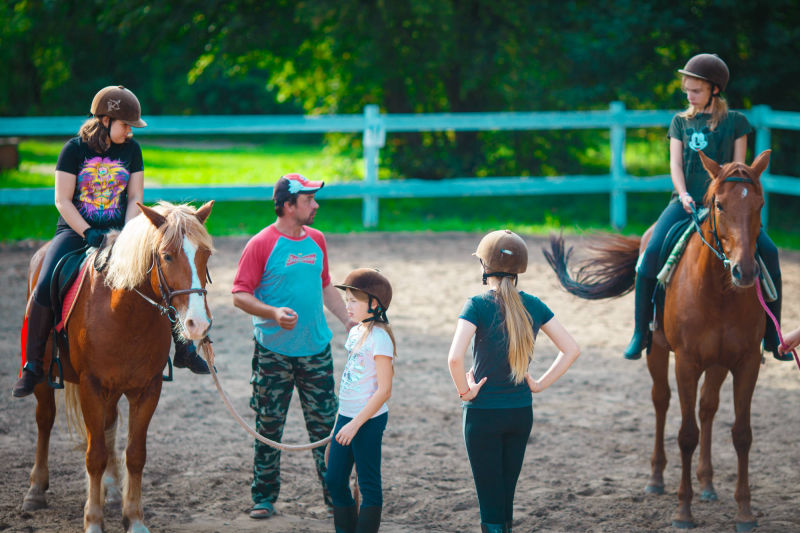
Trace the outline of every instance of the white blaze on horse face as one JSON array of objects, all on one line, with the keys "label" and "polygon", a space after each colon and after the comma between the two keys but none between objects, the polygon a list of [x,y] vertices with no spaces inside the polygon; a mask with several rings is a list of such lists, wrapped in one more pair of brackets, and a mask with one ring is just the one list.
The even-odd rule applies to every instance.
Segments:
[{"label": "white blaze on horse face", "polygon": [[741,197],[744,198],[748,195],[748,189],[745,187],[742,188]]},{"label": "white blaze on horse face", "polygon": [[[204,335],[210,324],[210,318],[207,316],[204,295],[196,293],[189,294],[189,302],[183,323],[185,331],[191,339],[199,339]],[[183,242],[183,249],[187,257],[192,274],[192,279],[191,288],[196,289],[201,288],[200,280],[195,263],[196,247],[188,238],[184,237]]]}]

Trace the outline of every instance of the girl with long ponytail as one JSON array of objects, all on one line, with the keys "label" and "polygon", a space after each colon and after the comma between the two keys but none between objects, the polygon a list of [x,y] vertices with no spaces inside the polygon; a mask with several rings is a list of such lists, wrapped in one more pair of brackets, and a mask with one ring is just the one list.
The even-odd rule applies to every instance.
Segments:
[{"label": "girl with long ponytail", "polygon": [[[513,499],[532,425],[532,393],[542,392],[560,378],[579,356],[578,345],[545,304],[534,296],[517,289],[517,277],[527,269],[527,247],[519,236],[508,230],[500,230],[488,234],[481,240],[475,254],[481,261],[483,282],[490,290],[469,298],[460,314],[448,358],[449,369],[463,406],[463,433],[478,497],[482,533],[511,533],[513,518]],[[559,349],[559,354],[546,372],[538,379],[533,379],[527,371],[533,357],[536,334],[542,330]],[[465,372],[465,353],[474,336],[473,366]]]}]

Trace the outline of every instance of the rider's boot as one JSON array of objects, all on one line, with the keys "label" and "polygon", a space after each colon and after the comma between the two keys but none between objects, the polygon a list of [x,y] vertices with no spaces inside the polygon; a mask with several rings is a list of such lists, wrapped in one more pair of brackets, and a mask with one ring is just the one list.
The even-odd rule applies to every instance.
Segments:
[{"label": "rider's boot", "polygon": [[334,506],[333,509],[334,525],[336,533],[355,533],[358,520],[358,513],[356,505],[351,505],[349,506]]},{"label": "rider's boot", "polygon": [[26,362],[21,375],[13,389],[13,397],[22,397],[30,395],[33,391],[35,386],[44,379],[43,362],[45,347],[53,326],[53,313],[49,307],[38,304],[34,297],[32,301],[27,320]]},{"label": "rider's boot", "polygon": [[355,531],[357,533],[376,533],[378,532],[381,520],[382,508],[381,506],[362,506],[359,511],[358,515],[358,519]]},{"label": "rider's boot", "polygon": [[[772,352],[774,358],[780,361],[793,361],[793,357],[791,353],[780,354],[778,350],[780,342],[778,333],[773,322],[769,316],[767,316],[766,323],[766,327],[763,344],[764,344],[764,350]],[[776,320],[780,325],[782,294],[782,281],[780,276],[771,276],[776,290],[777,296],[775,301],[766,303],[769,310],[774,315]]]},{"label": "rider's boot", "polygon": [[210,371],[207,364],[199,355],[192,341],[183,339],[173,330],[173,338],[175,347],[175,351],[173,361],[174,366],[178,368],[187,368],[192,372],[196,374],[210,374]]},{"label": "rider's boot", "polygon": [[624,353],[624,358],[632,360],[640,359],[642,350],[646,348],[650,338],[650,331],[649,326],[652,319],[653,311],[652,297],[656,286],[656,279],[637,274],[635,284],[635,330],[632,338]]}]

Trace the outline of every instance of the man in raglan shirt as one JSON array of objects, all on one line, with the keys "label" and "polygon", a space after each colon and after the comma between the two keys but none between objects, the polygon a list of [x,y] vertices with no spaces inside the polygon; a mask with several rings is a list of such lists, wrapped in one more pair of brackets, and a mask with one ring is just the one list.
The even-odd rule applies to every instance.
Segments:
[{"label": "man in raglan shirt", "polygon": [[[273,193],[276,221],[251,238],[243,250],[232,288],[234,305],[252,316],[255,342],[251,380],[253,391],[250,403],[255,412],[256,429],[263,436],[280,442],[293,389],[297,386],[310,441],[326,438],[332,430],[337,410],[330,342],[332,335],[324,317],[323,304],[349,329],[356,324],[350,321],[338,290],[331,284],[325,240],[321,232],[310,227],[319,206],[315,200],[315,193],[325,185],[322,181],[310,181],[298,174],[286,174],[275,184]],[[251,495],[254,503],[250,516],[254,518],[267,518],[273,515],[280,488],[280,451],[256,440]],[[312,451],[328,510],[332,509],[330,497],[324,484],[324,446]]]}]

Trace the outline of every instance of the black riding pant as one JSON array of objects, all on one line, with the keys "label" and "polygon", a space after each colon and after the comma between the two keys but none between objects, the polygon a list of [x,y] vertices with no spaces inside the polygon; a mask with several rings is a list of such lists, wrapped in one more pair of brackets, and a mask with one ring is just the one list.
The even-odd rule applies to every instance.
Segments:
[{"label": "black riding pant", "polygon": [[531,406],[518,408],[483,409],[467,407],[463,407],[463,429],[466,447],[475,482],[481,518],[481,522],[488,524],[502,524],[513,521],[513,503],[516,485],[522,466],[527,443],[532,427],[533,418]]},{"label": "black riding pant", "polygon": [[55,269],[60,259],[70,252],[83,248],[86,244],[85,239],[70,228],[59,228],[51,241],[43,260],[40,272],[34,292],[35,301],[42,306],[51,307],[51,294],[50,289],[52,277]]}]

